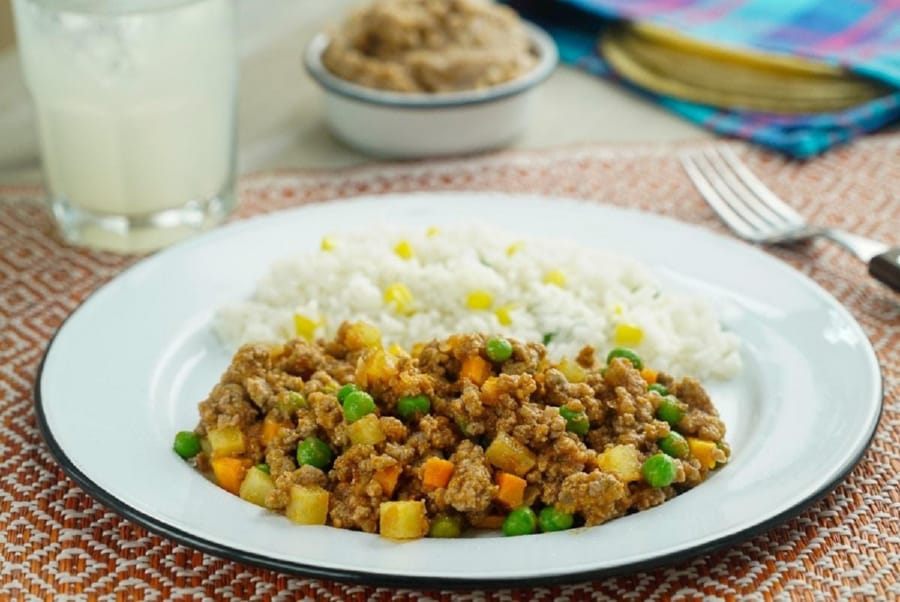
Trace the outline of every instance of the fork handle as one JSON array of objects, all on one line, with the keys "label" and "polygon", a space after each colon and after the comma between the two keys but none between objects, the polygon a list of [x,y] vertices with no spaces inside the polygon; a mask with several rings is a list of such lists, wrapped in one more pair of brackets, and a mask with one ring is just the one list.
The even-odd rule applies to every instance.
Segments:
[{"label": "fork handle", "polygon": [[886,284],[896,291],[900,292],[900,247],[895,247],[873,257],[868,264],[868,270],[869,274]]}]

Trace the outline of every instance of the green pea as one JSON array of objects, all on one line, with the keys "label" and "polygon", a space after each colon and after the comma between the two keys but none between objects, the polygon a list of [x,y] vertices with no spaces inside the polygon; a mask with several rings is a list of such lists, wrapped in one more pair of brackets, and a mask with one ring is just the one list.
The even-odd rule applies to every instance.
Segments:
[{"label": "green pea", "polygon": [[429,530],[429,536],[436,538],[454,538],[459,537],[462,531],[462,522],[460,517],[454,515],[444,514],[438,514],[431,522]]},{"label": "green pea", "polygon": [[294,414],[298,409],[307,407],[307,400],[303,394],[295,391],[289,391],[279,404],[279,407],[283,413],[290,415]]},{"label": "green pea", "polygon": [[572,410],[565,406],[559,408],[560,415],[566,420],[566,430],[579,435],[586,435],[590,428],[589,420],[585,413]]},{"label": "green pea", "polygon": [[629,349],[621,347],[616,347],[609,352],[607,356],[607,363],[608,365],[613,358],[620,357],[627,359],[632,363],[633,367],[640,371],[643,367],[643,363],[639,356],[633,351]]},{"label": "green pea", "polygon": [[507,516],[502,525],[502,532],[507,536],[513,536],[530,534],[535,532],[537,527],[537,518],[534,512],[530,507],[522,506],[510,512]]},{"label": "green pea", "polygon": [[173,450],[180,456],[185,459],[189,459],[197,455],[201,450],[201,445],[199,436],[190,431],[181,431],[176,434],[173,445]]},{"label": "green pea", "polygon": [[400,398],[397,405],[397,412],[402,419],[406,420],[413,418],[416,414],[423,415],[429,413],[431,408],[430,399],[425,395],[418,395]]},{"label": "green pea", "polygon": [[270,468],[268,464],[264,463],[260,463],[254,467],[266,474],[270,474]]},{"label": "green pea", "polygon": [[675,479],[677,470],[675,462],[671,457],[662,453],[658,453],[647,459],[643,464],[641,470],[644,479],[651,487],[658,488],[665,487],[671,484]]},{"label": "green pea", "polygon": [[359,390],[355,384],[349,383],[344,385],[338,390],[337,397],[339,403],[343,405],[344,402],[349,394],[355,391]]},{"label": "green pea", "polygon": [[572,514],[566,513],[559,510],[552,506],[546,506],[540,512],[538,516],[538,521],[541,531],[546,532],[565,530],[571,528],[574,522],[574,518]]},{"label": "green pea", "polygon": [[663,398],[662,402],[658,407],[656,411],[656,417],[668,423],[675,428],[683,417],[685,413],[681,403],[673,395],[669,395]]},{"label": "green pea", "polygon": [[648,392],[655,392],[664,397],[669,395],[669,391],[667,387],[659,383],[655,383],[648,386],[647,389]]},{"label": "green pea", "polygon": [[470,435],[466,418],[463,416],[458,415],[453,418],[455,423],[464,437],[469,437]]},{"label": "green pea", "polygon": [[352,423],[369,414],[374,412],[376,407],[373,398],[367,393],[363,391],[357,390],[349,393],[345,398],[343,405],[343,413],[347,422]]},{"label": "green pea", "polygon": [[513,350],[511,343],[505,338],[496,337],[488,340],[485,345],[485,352],[489,359],[494,362],[503,362],[507,360],[512,356]]},{"label": "green pea", "polygon": [[667,436],[657,441],[658,447],[665,453],[675,458],[686,458],[689,454],[689,446],[686,439],[680,434],[672,430]]},{"label": "green pea", "polygon": [[298,466],[309,465],[322,469],[330,464],[332,459],[332,451],[325,442],[315,436],[310,436],[305,439],[298,445],[296,455]]}]

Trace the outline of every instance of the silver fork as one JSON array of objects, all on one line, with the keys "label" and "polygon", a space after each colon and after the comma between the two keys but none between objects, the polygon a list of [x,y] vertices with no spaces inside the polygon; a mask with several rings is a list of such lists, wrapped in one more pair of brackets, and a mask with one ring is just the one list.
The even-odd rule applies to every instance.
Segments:
[{"label": "silver fork", "polygon": [[810,225],[802,216],[780,199],[747,168],[729,147],[684,153],[680,158],[684,169],[703,197],[723,221],[738,235],[753,242],[765,244],[785,244],[802,241],[817,236],[823,236],[841,245],[868,264],[869,273],[895,290],[900,292],[900,247],[891,248],[886,244],[838,229]]}]

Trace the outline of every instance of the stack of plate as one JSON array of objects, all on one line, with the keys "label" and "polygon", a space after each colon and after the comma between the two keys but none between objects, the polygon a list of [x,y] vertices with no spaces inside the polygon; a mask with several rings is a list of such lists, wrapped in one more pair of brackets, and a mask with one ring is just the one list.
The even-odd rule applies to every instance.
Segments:
[{"label": "stack of plate", "polygon": [[651,92],[718,107],[780,113],[816,113],[845,109],[889,93],[889,88],[877,82],[851,73],[843,68],[794,57],[758,52],[706,43],[658,27],[645,24],[632,23],[614,27],[604,33],[600,43],[600,51],[613,69],[625,79]]}]

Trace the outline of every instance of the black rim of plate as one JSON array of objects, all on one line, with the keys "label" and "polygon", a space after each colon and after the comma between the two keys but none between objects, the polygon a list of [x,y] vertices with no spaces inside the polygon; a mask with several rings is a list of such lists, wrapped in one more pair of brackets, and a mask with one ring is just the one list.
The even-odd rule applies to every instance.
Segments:
[{"label": "black rim of plate", "polygon": [[321,58],[329,39],[326,33],[318,33],[309,43],[304,54],[304,65],[307,72],[320,86],[331,93],[373,106],[419,110],[428,110],[477,105],[494,102],[522,93],[535,87],[551,75],[558,62],[558,52],[552,38],[537,26],[526,22],[525,24],[533,43],[539,54],[538,63],[528,72],[513,80],[486,89],[432,94],[413,94],[368,88],[340,78],[329,72],[322,63]]},{"label": "black rim of plate", "polygon": [[[43,402],[41,384],[45,363],[59,334],[67,322],[100,290],[106,288],[108,282],[98,287],[67,316],[51,338],[38,366],[34,387],[35,411],[40,432],[52,455],[70,478],[94,499],[121,516],[153,532],[186,546],[221,558],[301,577],[316,578],[363,585],[436,590],[446,589],[513,588],[574,583],[630,574],[671,565],[742,543],[797,515],[833,491],[857,466],[874,439],[884,409],[884,387],[883,376],[870,340],[859,327],[878,371],[877,391],[878,411],[863,445],[835,478],[782,512],[735,533],[726,534],[707,542],[641,561],[602,568],[526,578],[520,577],[472,578],[417,576],[359,570],[342,570],[282,560],[248,552],[205,539],[145,513],[125,503],[99,485],[77,467],[56,440],[49,426]],[[809,278],[798,272],[797,276],[843,308],[830,294]],[[142,263],[138,262],[116,276],[113,282]],[[848,311],[848,316],[857,324],[855,319]]]}]

